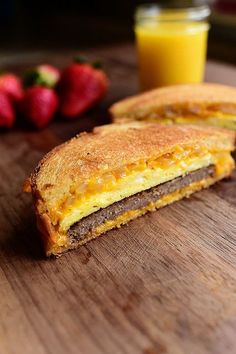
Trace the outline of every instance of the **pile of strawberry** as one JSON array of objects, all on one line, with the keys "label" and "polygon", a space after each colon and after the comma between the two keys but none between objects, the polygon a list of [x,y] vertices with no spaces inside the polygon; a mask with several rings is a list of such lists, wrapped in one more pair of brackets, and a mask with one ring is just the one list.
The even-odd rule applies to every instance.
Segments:
[{"label": "pile of strawberry", "polygon": [[77,58],[76,62],[72,63],[61,72],[56,67],[46,64],[40,65],[33,69],[25,73],[23,80],[12,73],[5,73],[0,76],[0,127],[10,128],[15,124],[16,117],[23,117],[34,126],[37,128],[43,128],[51,121],[57,112],[64,117],[71,119],[78,117],[103,99],[108,89],[108,79],[105,73],[99,68],[97,64],[90,64],[85,62],[84,58]]}]

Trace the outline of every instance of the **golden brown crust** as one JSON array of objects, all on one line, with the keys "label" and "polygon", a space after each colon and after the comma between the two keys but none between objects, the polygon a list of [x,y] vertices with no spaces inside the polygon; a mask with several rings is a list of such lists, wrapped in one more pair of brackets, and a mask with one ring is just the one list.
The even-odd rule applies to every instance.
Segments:
[{"label": "golden brown crust", "polygon": [[147,118],[151,118],[155,119],[162,118],[185,117],[208,117],[217,112],[221,112],[227,114],[232,114],[236,115],[236,88],[217,84],[204,83],[202,84],[190,84],[169,86],[156,89],[122,100],[114,104],[109,108],[114,122],[126,122],[132,120],[144,120]]},{"label": "golden brown crust", "polygon": [[235,141],[235,133],[227,130],[210,127],[205,128],[194,126],[176,125],[168,126],[153,124],[136,123],[125,125],[113,125],[98,127],[91,133],[82,134],[59,146],[54,149],[41,160],[27,183],[29,188],[29,180],[30,182],[39,228],[42,234],[47,252],[50,253],[50,249],[56,244],[63,248],[66,244],[65,235],[58,233],[58,206],[60,202],[70,197],[74,187],[77,188],[87,182],[96,175],[100,175],[105,172],[110,171],[141,160],[155,158],[171,151],[177,146],[190,146],[195,144],[208,147],[213,150],[233,150]]}]

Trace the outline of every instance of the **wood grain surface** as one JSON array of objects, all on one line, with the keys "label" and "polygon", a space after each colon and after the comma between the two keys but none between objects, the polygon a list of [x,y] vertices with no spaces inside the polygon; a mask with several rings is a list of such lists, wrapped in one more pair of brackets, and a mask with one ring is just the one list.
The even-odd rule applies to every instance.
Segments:
[{"label": "wood grain surface", "polygon": [[[236,176],[220,183],[191,197],[136,220],[121,229],[111,231],[104,236],[58,259],[44,259],[35,224],[30,195],[21,194],[21,183],[45,152],[84,129],[90,129],[96,124],[107,122],[106,109],[113,101],[138,91],[135,55],[132,46],[122,45],[114,48],[97,49],[90,52],[91,58],[102,57],[111,80],[110,92],[103,105],[82,118],[73,122],[57,121],[41,132],[35,132],[19,126],[14,131],[2,133],[0,139],[0,353],[29,354],[53,353],[108,354],[236,354]],[[0,65],[20,72],[27,66],[46,61],[62,66],[66,64],[74,53],[47,53],[24,53],[20,55],[5,55],[0,60]],[[207,80],[236,85],[236,68],[209,62],[207,68]]]}]

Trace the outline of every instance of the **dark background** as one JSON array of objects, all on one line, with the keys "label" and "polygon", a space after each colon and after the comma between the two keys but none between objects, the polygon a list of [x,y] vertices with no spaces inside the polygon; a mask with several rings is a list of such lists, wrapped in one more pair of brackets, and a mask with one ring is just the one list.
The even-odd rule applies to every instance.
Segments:
[{"label": "dark background", "polygon": [[[133,15],[136,6],[141,3],[145,3],[145,1],[126,0],[114,1],[105,0],[97,1],[93,0],[81,1],[64,0],[66,1],[44,0],[37,1],[29,0],[0,0],[0,51],[23,51],[48,50],[79,49],[87,47],[133,41]],[[212,27],[210,34],[209,47],[209,55],[211,58],[236,64],[236,0],[224,0],[214,1],[210,1],[214,8],[213,15],[211,19]],[[178,4],[185,2],[179,0]]]}]

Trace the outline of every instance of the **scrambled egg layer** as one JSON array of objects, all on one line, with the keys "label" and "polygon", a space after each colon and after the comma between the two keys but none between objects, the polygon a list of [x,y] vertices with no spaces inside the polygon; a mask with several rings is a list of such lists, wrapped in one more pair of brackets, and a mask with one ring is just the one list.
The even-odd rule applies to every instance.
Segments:
[{"label": "scrambled egg layer", "polygon": [[[124,171],[120,171],[116,173],[97,178],[84,188],[84,191],[77,192],[74,197],[61,207],[59,222],[59,230],[65,232],[76,222],[89,215],[118,201],[142,191],[153,187],[159,184],[172,180],[189,172],[214,164],[219,167],[217,173],[221,173],[227,162],[232,166],[233,160],[228,152],[216,153],[210,153],[209,151],[201,149],[195,153],[180,148],[173,154],[168,154],[154,161],[148,162],[140,162],[140,164],[127,166]],[[223,160],[223,168],[222,165],[222,158]]]}]

